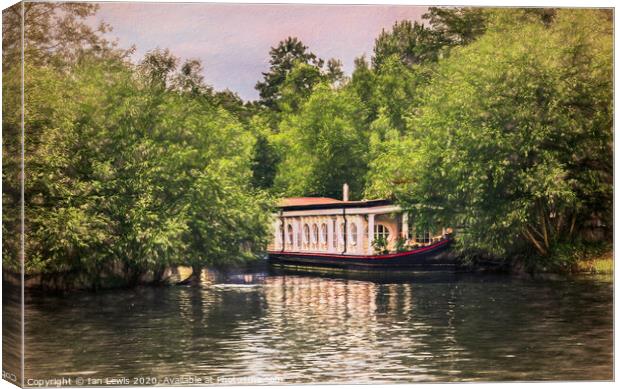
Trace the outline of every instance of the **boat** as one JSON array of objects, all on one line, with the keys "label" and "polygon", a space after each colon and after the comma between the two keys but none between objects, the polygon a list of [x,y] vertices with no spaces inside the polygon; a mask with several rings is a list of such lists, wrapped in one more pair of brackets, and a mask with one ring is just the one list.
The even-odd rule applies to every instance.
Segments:
[{"label": "boat", "polygon": [[344,184],[342,200],[324,197],[298,197],[282,199],[278,204],[278,212],[273,215],[273,234],[272,241],[268,248],[268,260],[272,263],[302,266],[323,266],[345,268],[405,268],[442,269],[454,266],[454,261],[448,250],[452,241],[452,229],[443,227],[431,229],[417,230],[410,211],[404,210],[398,205],[387,199],[378,199],[351,201],[348,197],[348,185]]}]

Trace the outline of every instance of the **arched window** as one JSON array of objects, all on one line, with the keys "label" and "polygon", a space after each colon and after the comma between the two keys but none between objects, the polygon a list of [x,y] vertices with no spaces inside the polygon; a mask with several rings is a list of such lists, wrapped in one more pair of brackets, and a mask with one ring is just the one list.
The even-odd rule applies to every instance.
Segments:
[{"label": "arched window", "polygon": [[327,244],[328,240],[328,233],[327,226],[324,222],[321,226],[321,244]]},{"label": "arched window", "polygon": [[340,230],[339,234],[339,238],[340,244],[344,245],[345,237],[345,230],[344,223],[341,223],[340,226],[339,230]]},{"label": "arched window", "polygon": [[312,235],[312,243],[315,244],[318,242],[318,238],[319,232],[317,224],[313,224]]},{"label": "arched window", "polygon": [[375,224],[374,229],[374,239],[384,238],[387,241],[389,238],[389,230],[385,225],[381,224]]},{"label": "arched window", "polygon": [[355,223],[351,223],[350,228],[351,244],[353,245],[357,245],[358,238],[357,234],[358,235],[357,225]]},{"label": "arched window", "polygon": [[282,239],[283,239],[284,230],[282,225],[280,223],[278,230],[277,237],[277,241],[281,243],[283,243]]},{"label": "arched window", "polygon": [[294,239],[293,229],[292,225],[289,224],[287,229],[288,233],[288,244],[293,245],[293,237]]},{"label": "arched window", "polygon": [[310,230],[308,224],[304,224],[303,231],[304,229],[304,243],[307,244],[310,242]]},{"label": "arched window", "polygon": [[336,227],[336,225],[337,227],[336,220],[332,220],[333,226],[332,224],[333,230],[333,240],[332,244],[335,249],[338,245],[338,231]]}]

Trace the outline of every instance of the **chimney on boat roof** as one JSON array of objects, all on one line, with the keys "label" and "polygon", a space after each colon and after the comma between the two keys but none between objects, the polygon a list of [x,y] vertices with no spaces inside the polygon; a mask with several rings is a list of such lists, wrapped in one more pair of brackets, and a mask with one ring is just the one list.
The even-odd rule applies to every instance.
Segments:
[{"label": "chimney on boat roof", "polygon": [[344,202],[350,201],[349,200],[349,187],[347,183],[344,183],[342,193],[342,197]]}]

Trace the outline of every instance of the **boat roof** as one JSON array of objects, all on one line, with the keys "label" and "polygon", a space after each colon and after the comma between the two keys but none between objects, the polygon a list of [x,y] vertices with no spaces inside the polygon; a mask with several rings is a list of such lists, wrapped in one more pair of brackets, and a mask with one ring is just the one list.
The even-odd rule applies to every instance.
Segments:
[{"label": "boat roof", "polygon": [[391,205],[392,201],[385,199],[350,201],[344,201],[332,198],[324,197],[293,197],[281,199],[277,204],[278,208],[285,211],[300,210],[326,209],[335,208],[360,208],[385,205]]},{"label": "boat roof", "polygon": [[323,197],[293,197],[281,199],[278,203],[278,207],[295,206],[311,205],[322,204],[333,204],[342,203],[342,201],[333,198]]}]

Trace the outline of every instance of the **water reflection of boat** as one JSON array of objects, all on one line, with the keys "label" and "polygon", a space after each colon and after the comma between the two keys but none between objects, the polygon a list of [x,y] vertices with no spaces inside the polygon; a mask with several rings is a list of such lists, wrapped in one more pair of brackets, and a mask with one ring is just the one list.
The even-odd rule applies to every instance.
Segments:
[{"label": "water reflection of boat", "polygon": [[405,283],[409,282],[418,284],[423,283],[452,282],[467,276],[467,272],[456,271],[452,268],[442,270],[436,267],[428,269],[418,270],[414,268],[367,268],[358,267],[348,268],[337,268],[321,266],[311,266],[295,264],[272,263],[270,267],[269,274],[273,276],[317,277],[334,280],[345,280],[369,282],[377,284],[384,284]]},{"label": "water reflection of boat", "polygon": [[418,267],[425,268],[454,266],[454,261],[446,252],[450,245],[452,232],[450,228],[431,227],[423,229],[416,229],[409,212],[388,200],[373,200],[349,201],[346,183],[343,189],[343,200],[319,197],[295,198],[284,199],[280,202],[278,215],[274,215],[274,235],[268,251],[269,261],[278,263],[327,266],[334,267]]}]

